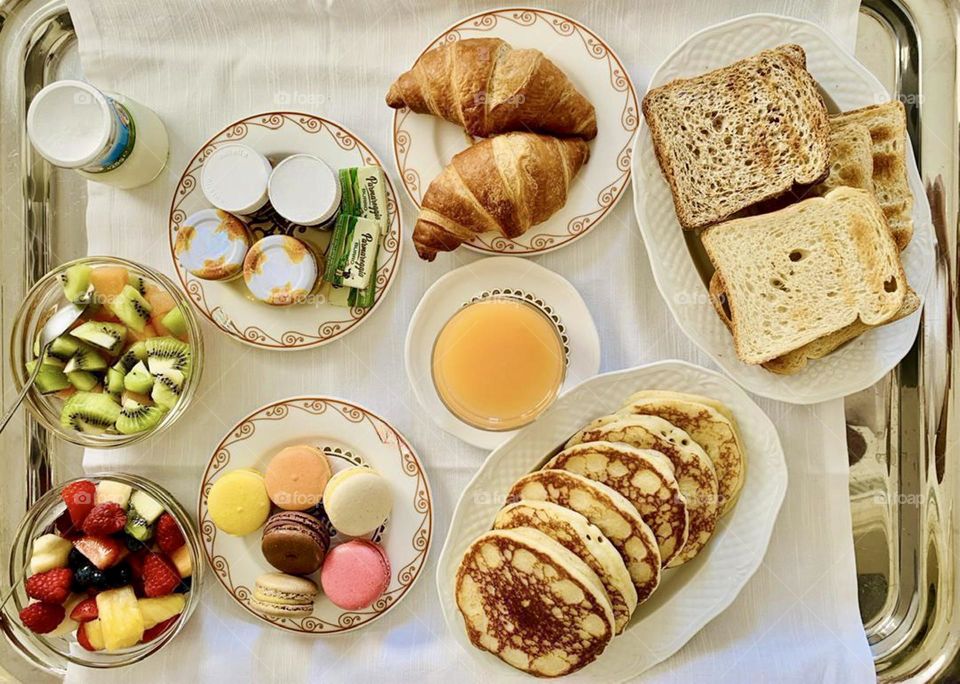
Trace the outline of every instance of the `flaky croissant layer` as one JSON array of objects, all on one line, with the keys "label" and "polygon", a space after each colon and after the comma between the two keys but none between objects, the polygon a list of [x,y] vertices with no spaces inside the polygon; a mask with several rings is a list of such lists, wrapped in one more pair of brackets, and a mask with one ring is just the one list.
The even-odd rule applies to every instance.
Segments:
[{"label": "flaky croissant layer", "polygon": [[565,204],[572,180],[589,158],[588,145],[580,138],[559,138],[531,133],[506,133],[481,141],[454,156],[450,163],[431,183],[424,196],[413,236],[416,249],[422,259],[432,261],[439,251],[450,251],[481,233],[491,231],[515,239],[533,226],[546,220]]},{"label": "flaky croissant layer", "polygon": [[514,49],[500,38],[475,38],[448,43],[424,53],[412,69],[402,74],[391,87],[386,97],[387,105],[393,108],[408,107],[415,112],[435,115],[462,126],[472,135],[482,137],[509,131],[534,131],[593,139],[598,132],[594,107],[574,86],[562,71],[539,51],[534,49]]}]

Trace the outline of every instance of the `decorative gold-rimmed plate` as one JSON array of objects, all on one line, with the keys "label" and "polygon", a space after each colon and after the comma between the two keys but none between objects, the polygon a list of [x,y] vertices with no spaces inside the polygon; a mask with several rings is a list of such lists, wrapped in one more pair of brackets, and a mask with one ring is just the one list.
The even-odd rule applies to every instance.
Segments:
[{"label": "decorative gold-rimmed plate", "polygon": [[[545,253],[570,244],[598,225],[624,194],[631,176],[630,155],[639,115],[636,92],[625,68],[610,46],[591,30],[576,20],[554,12],[530,8],[506,8],[476,14],[454,24],[427,45],[423,52],[443,44],[466,38],[500,37],[516,48],[537,48],[566,73],[573,83],[596,107],[598,135],[590,144],[590,159],[574,180],[565,206],[547,220],[513,240],[493,232],[479,235],[464,245],[478,252],[522,256]],[[395,112],[393,126],[394,153],[399,176],[411,200],[418,208],[428,186],[455,154],[471,144],[471,139],[461,127],[431,115],[417,114],[403,107]]]},{"label": "decorative gold-rimmed plate", "polygon": [[[371,147],[360,138],[337,122],[307,113],[279,111],[253,115],[230,124],[203,144],[184,170],[171,201],[168,228],[170,251],[177,274],[192,304],[219,329],[238,340],[256,347],[277,350],[295,350],[321,346],[353,331],[379,307],[393,282],[399,266],[402,250],[402,215],[394,188],[385,168],[389,229],[382,237],[377,260],[375,302],[371,308],[344,308],[331,305],[321,294],[313,294],[303,303],[285,307],[274,307],[254,300],[246,288],[242,278],[225,283],[198,279],[183,269],[173,252],[177,231],[192,213],[210,207],[199,186],[200,175],[204,162],[219,145],[241,142],[263,153],[274,164],[293,153],[309,153],[324,159],[335,169],[354,166],[383,165]],[[251,218],[249,225],[255,239],[278,234],[290,235],[307,243],[322,254],[326,249],[332,232],[294,224],[279,217],[268,205]]]},{"label": "decorative gold-rimmed plate", "polygon": [[[201,482],[196,512],[205,554],[216,578],[235,602],[253,615],[275,627],[302,634],[327,635],[354,630],[367,625],[390,611],[407,593],[421,574],[429,552],[433,529],[433,506],[430,488],[423,464],[407,440],[387,421],[359,405],[331,397],[294,397],[267,404],[242,419],[226,434],[207,463]],[[320,593],[310,617],[280,618],[261,614],[249,603],[257,576],[273,570],[260,551],[261,530],[239,538],[219,531],[208,514],[207,500],[212,484],[225,472],[250,467],[262,472],[274,454],[283,447],[295,444],[311,444],[323,450],[334,472],[355,465],[367,465],[379,471],[391,485],[394,500],[392,513],[383,525],[367,537],[383,546],[391,563],[391,578],[386,592],[370,607],[355,611],[341,610]],[[346,540],[330,528],[332,545]],[[317,573],[310,578],[320,584]]]}]

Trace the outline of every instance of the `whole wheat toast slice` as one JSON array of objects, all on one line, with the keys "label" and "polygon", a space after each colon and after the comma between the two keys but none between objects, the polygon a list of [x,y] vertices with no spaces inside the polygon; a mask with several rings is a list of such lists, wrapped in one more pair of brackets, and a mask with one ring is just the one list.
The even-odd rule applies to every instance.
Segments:
[{"label": "whole wheat toast slice", "polygon": [[908,287],[898,251],[876,198],[866,191],[840,186],[823,197],[810,198],[774,213],[729,221],[707,229],[701,237],[706,252],[725,285],[736,354],[745,363],[762,364],[859,321],[874,327],[892,319],[903,305]]},{"label": "whole wheat toast slice", "polygon": [[903,104],[898,99],[889,102],[842,113],[831,118],[831,125],[837,128],[848,126],[866,126],[870,133],[872,144],[874,190],[899,249],[904,249],[912,238],[913,232],[912,214],[913,196],[908,183],[906,168],[906,147],[908,143],[906,131],[906,118]]},{"label": "whole wheat toast slice", "polygon": [[678,79],[649,91],[643,101],[643,112],[650,131],[659,164],[672,192],[678,220],[685,229],[704,227],[723,220],[746,207],[787,192],[796,184],[811,184],[820,181],[827,173],[829,162],[829,116],[816,84],[805,68],[805,53],[799,45],[784,45],[690,79]]},{"label": "whole wheat toast slice", "polygon": [[[867,325],[858,320],[842,329],[824,336],[797,349],[762,364],[765,369],[781,375],[790,375],[798,373],[805,368],[809,360],[821,359],[875,327]],[[712,304],[721,319],[729,328],[731,324],[729,313],[725,305],[726,294],[722,279],[718,273],[714,273],[709,285],[709,292]],[[908,291],[900,310],[886,323],[892,323],[908,316],[917,310],[921,303],[918,295],[911,287]]]}]

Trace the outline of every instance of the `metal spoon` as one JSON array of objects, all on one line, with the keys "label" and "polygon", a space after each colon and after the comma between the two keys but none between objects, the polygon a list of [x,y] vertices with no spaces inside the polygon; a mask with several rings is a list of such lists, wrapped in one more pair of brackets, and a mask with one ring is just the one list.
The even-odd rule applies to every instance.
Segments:
[{"label": "metal spoon", "polygon": [[0,423],[0,433],[4,429],[17,410],[38,376],[42,366],[43,357],[54,340],[69,330],[71,325],[83,314],[92,298],[93,286],[91,285],[77,303],[69,303],[59,308],[48,320],[42,329],[40,336],[40,347],[35,366],[16,399],[14,404],[7,410]]}]

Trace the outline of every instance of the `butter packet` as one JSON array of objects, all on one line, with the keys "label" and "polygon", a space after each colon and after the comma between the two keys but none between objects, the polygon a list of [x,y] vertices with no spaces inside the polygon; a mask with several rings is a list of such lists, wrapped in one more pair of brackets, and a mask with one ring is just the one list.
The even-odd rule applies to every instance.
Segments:
[{"label": "butter packet", "polygon": [[374,220],[342,213],[338,218],[327,256],[327,265],[324,279],[337,287],[347,287],[362,290],[370,283],[371,277],[375,271],[380,238],[380,224]]},{"label": "butter packet", "polygon": [[384,234],[388,231],[388,217],[384,177],[382,168],[378,166],[366,166],[340,169],[339,174],[341,189],[341,212],[349,215],[374,220],[379,224],[380,232]]}]

